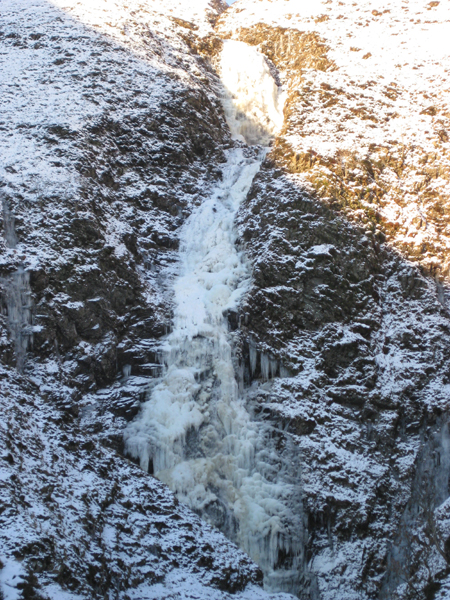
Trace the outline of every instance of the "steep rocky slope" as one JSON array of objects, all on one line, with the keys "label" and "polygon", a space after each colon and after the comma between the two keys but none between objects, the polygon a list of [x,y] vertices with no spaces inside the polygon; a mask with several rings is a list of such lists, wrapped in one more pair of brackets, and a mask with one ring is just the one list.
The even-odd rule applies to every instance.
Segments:
[{"label": "steep rocky slope", "polygon": [[[119,367],[152,361],[151,349],[137,348],[134,340],[161,336],[170,323],[170,311],[161,296],[162,271],[173,259],[177,244],[176,231],[191,206],[200,201],[216,175],[226,137],[217,100],[210,90],[215,78],[200,57],[192,54],[183,40],[184,32],[201,25],[177,24],[168,7],[166,16],[150,10],[148,4],[114,5],[64,4],[64,11],[46,3],[4,4],[2,37],[5,50],[3,136],[4,168],[2,194],[5,228],[12,233],[4,239],[3,276],[23,268],[30,276],[33,299],[32,315],[16,316],[32,323],[34,331],[22,330],[17,354],[22,355],[32,343],[35,355],[47,359],[46,378],[56,370],[61,381],[81,392],[113,380]],[[13,361],[7,344],[2,350],[6,360]]]},{"label": "steep rocky slope", "polygon": [[262,573],[244,554],[175,499],[168,489],[117,453],[122,447],[122,429],[136,411],[149,378],[159,371],[156,342],[170,328],[170,296],[165,292],[177,251],[179,226],[219,178],[223,152],[230,142],[216,90],[219,81],[206,61],[197,52],[196,43],[208,49],[212,23],[222,5],[200,1],[194,7],[144,2],[54,2],[3,1],[1,8],[2,110],[1,129],[3,232],[1,262],[2,297],[0,467],[0,598],[36,598],[228,598],[230,592],[247,599],[268,597],[259,587]]},{"label": "steep rocky slope", "polygon": [[[226,315],[236,383],[255,457],[247,481],[263,481],[272,528],[261,533],[270,561],[255,541],[252,554],[262,566],[290,576],[270,585],[310,600],[445,599],[450,593],[449,409],[450,335],[448,308],[449,67],[446,40],[450,18],[446,2],[350,2],[287,0],[240,0],[227,9],[219,0],[188,2],[145,0],[3,0],[0,11],[2,109],[0,122],[2,225],[1,279],[0,592],[6,599],[115,598],[270,598],[259,586],[263,574],[245,554],[181,503],[164,486],[124,457],[123,435],[148,397],[147,388],[160,381],[169,332],[179,316],[173,300],[184,224],[223,189],[230,155],[241,151],[249,161],[256,153],[232,137],[222,106],[225,91],[220,82],[222,38],[234,38],[256,47],[267,56],[267,69],[285,94],[284,124],[237,215],[238,248],[252,279],[238,309],[231,303]],[[199,496],[190,506],[251,552],[222,505]],[[198,372],[193,402],[220,388],[221,378],[213,368]],[[182,457],[198,455],[203,429],[198,425],[174,440]],[[234,117],[252,119],[261,141],[258,111],[248,101]],[[203,492],[217,499],[227,471],[221,465],[216,474],[220,484]],[[190,495],[173,486],[184,501]]]},{"label": "steep rocky slope", "polygon": [[301,457],[300,487],[308,526],[301,598],[444,598],[449,593],[448,516],[448,408],[449,330],[447,296],[448,113],[448,47],[442,42],[448,33],[450,15],[446,3],[419,3],[272,2],[241,0],[219,18],[218,34],[257,46],[279,70],[287,95],[284,126],[238,217],[239,231],[253,265],[253,287],[240,311],[240,347],[248,384],[262,376],[271,362],[273,384],[250,387],[250,401],[261,421],[278,424],[279,448],[289,440],[288,458],[295,452]]}]

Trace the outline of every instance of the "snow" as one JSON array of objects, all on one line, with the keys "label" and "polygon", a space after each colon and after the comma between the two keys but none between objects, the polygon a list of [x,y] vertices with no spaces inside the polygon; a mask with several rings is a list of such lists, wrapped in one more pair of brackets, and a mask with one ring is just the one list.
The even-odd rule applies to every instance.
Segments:
[{"label": "snow", "polygon": [[[422,276],[407,259],[418,260],[426,267],[432,259],[439,278],[447,276],[448,219],[433,216],[433,197],[447,206],[449,194],[449,144],[439,130],[449,131],[449,49],[450,17],[448,1],[434,7],[424,2],[345,2],[241,0],[219,18],[218,30],[224,38],[239,41],[255,40],[257,51],[277,52],[280,79],[288,93],[284,126],[274,144],[275,170],[263,169],[238,216],[239,230],[253,266],[254,280],[240,313],[249,319],[243,326],[249,345],[249,371],[260,378],[253,402],[264,418],[284,429],[301,458],[299,472],[303,501],[312,522],[308,547],[312,559],[304,568],[317,583],[316,594],[325,600],[378,597],[408,598],[413,586],[422,593],[429,577],[437,579],[443,564],[431,539],[426,539],[427,523],[425,517],[399,524],[404,511],[419,512],[428,501],[428,511],[449,489],[435,463],[439,452],[446,456],[448,417],[447,348],[448,288]],[[366,188],[375,194],[359,211],[346,207],[335,213],[329,195],[314,186],[315,181],[331,182],[333,160],[344,166],[339,184],[359,192],[364,166],[361,162],[344,176],[345,155],[369,160],[376,170]],[[329,65],[324,70],[297,63],[289,43],[313,33],[325,46]],[[292,377],[277,377],[264,388],[256,367],[261,353],[288,366]],[[371,208],[390,227],[388,239],[392,252],[371,233],[362,217]],[[320,157],[321,165],[292,169],[281,161],[291,151]],[[404,148],[404,171],[395,170],[395,163],[377,172],[377,159],[382,163],[379,147],[387,148],[399,162]],[[401,563],[385,564],[404,545]],[[410,586],[399,586],[418,569]],[[261,356],[261,368],[268,372],[268,359]],[[433,244],[428,252],[421,251],[421,244]],[[344,266],[354,264],[348,279]],[[447,581],[438,597],[446,597]],[[442,519],[442,532],[447,528],[446,515]],[[443,412],[442,421],[431,416]],[[397,581],[388,580],[398,570]],[[368,251],[354,252],[355,245]],[[349,308],[356,295],[359,303]],[[407,541],[421,538],[415,546]],[[371,276],[379,283],[367,284]]]},{"label": "snow", "polygon": [[[433,149],[432,139],[428,137],[431,118],[417,113],[437,101],[445,106],[449,104],[442,83],[448,79],[449,50],[445,42],[450,32],[450,22],[436,21],[427,24],[422,21],[430,17],[423,2],[416,0],[409,2],[406,8],[395,2],[378,2],[384,14],[377,18],[372,15],[377,3],[359,2],[356,9],[349,1],[325,7],[322,2],[295,0],[288,2],[244,2],[240,3],[240,14],[233,19],[237,27],[247,27],[259,22],[291,29],[314,31],[324,36],[329,46],[328,57],[338,65],[337,71],[317,72],[305,69],[306,85],[316,85],[325,82],[344,91],[353,92],[352,84],[372,81],[375,88],[365,95],[366,105],[378,99],[377,109],[384,112],[393,106],[382,92],[383,86],[396,85],[406,94],[394,105],[398,116],[374,128],[367,127],[358,120],[345,124],[346,128],[340,132],[330,118],[334,114],[328,110],[326,120],[319,105],[309,107],[311,112],[304,126],[309,135],[303,141],[306,146],[324,154],[332,153],[336,146],[351,150],[357,145],[360,152],[371,143],[381,143],[387,139],[404,139],[423,144],[423,148]],[[433,11],[433,16],[442,19],[449,16],[444,2]],[[327,20],[318,23],[313,19],[326,14]],[[411,16],[418,20],[419,25],[409,23]],[[361,59],[369,51],[373,54],[369,59]],[[297,145],[301,140],[297,137],[290,140]],[[349,46],[359,48],[358,52],[351,51]],[[354,24],[358,17],[363,21]],[[354,106],[359,105],[354,96]],[[413,34],[415,43],[410,43]],[[314,132],[313,123],[317,126]]]},{"label": "snow", "polygon": [[26,575],[20,562],[16,560],[6,559],[4,562],[0,554],[0,591],[2,592],[4,600],[20,600],[21,596],[21,591],[18,586],[23,583]]},{"label": "snow", "polygon": [[[272,596],[253,585],[239,593],[231,594],[216,589],[211,581],[225,570],[228,583],[237,575],[245,580],[245,569],[255,570],[248,558],[220,534],[175,500],[167,488],[82,431],[64,422],[59,411],[50,403],[41,399],[34,388],[22,389],[16,374],[9,373],[2,367],[0,371],[0,433],[2,466],[0,472],[0,496],[3,510],[0,516],[0,591],[6,600],[19,600],[22,596],[24,583],[31,581],[42,596],[54,600],[90,600],[96,593],[87,583],[89,569],[102,569],[98,557],[107,555],[106,568],[120,578],[123,569],[134,578],[134,585],[127,584],[123,590],[114,589],[114,598],[173,598],[265,600],[287,600],[288,596]],[[70,572],[75,591],[58,582],[55,576],[63,571]],[[50,559],[55,571],[49,573],[45,566]],[[207,568],[199,567],[195,562],[207,560]]]},{"label": "snow", "polygon": [[[184,573],[174,570],[166,580],[164,584],[160,584],[152,585],[144,584],[140,586],[130,594],[130,600],[141,600],[143,597],[146,600],[197,600],[209,597],[211,592],[195,578]],[[249,586],[246,590],[238,596],[240,600],[292,600],[292,596],[284,593],[268,596],[262,589],[255,586]],[[237,596],[216,590],[214,593],[214,600],[232,600]]]},{"label": "snow", "polygon": [[160,0],[84,0],[80,2],[73,0],[50,0],[52,4],[68,12],[82,22],[120,39],[130,34],[127,28],[127,18],[131,13],[142,12],[160,19],[155,23],[160,26],[159,33],[165,33],[172,28],[169,20],[174,17],[195,25],[199,35],[211,32],[211,25],[207,18],[209,13],[213,12],[212,2],[208,0],[191,0],[188,4],[180,0],[166,0],[162,10]]}]

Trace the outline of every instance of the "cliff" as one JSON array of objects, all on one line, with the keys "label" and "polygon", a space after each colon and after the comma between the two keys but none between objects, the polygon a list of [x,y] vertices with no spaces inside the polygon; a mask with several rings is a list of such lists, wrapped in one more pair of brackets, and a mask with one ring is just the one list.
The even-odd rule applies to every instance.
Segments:
[{"label": "cliff", "polygon": [[6,599],[159,598],[269,599],[295,596],[309,600],[444,599],[450,593],[449,409],[450,335],[448,304],[449,90],[449,10],[444,2],[327,2],[295,0],[239,0],[228,8],[222,2],[45,0],[3,0],[1,10],[2,111],[0,118],[2,229],[0,264],[1,336],[0,594]]}]

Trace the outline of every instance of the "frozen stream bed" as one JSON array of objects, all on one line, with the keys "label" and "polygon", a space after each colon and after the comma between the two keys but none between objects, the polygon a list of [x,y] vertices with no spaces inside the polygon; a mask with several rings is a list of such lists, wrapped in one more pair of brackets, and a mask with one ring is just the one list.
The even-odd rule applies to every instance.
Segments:
[{"label": "frozen stream bed", "polygon": [[236,378],[226,316],[229,309],[235,309],[250,285],[251,271],[242,252],[238,249],[234,222],[237,210],[246,196],[267,152],[266,146],[282,123],[282,94],[273,77],[265,57],[256,50],[240,42],[226,41],[222,55],[221,70],[225,89],[223,103],[233,137],[252,145],[236,147],[228,151],[220,182],[207,201],[197,208],[186,222],[181,237],[179,270],[174,282],[174,307],[173,330],[165,339],[164,354],[165,373],[153,386],[139,416],[128,428],[125,435],[127,453],[140,460],[141,467],[167,484],[179,498],[233,540],[259,564],[265,575],[265,587],[271,591],[296,591],[302,547],[300,511],[293,511],[296,495],[294,487],[283,480],[270,448],[270,431],[262,424],[252,420]]}]

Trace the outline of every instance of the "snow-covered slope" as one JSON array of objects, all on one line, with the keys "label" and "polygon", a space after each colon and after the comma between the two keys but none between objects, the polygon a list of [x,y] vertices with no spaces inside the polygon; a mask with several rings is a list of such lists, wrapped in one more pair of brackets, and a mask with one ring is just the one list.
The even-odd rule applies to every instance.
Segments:
[{"label": "snow-covered slope", "polygon": [[[269,588],[291,590],[304,600],[444,600],[450,592],[449,464],[450,328],[448,309],[448,50],[445,42],[450,20],[447,2],[239,0],[228,9],[218,1],[94,0],[3,0],[0,6],[0,138],[3,241],[1,249],[0,382],[0,589],[5,598],[274,599],[260,588],[262,573],[243,552],[180,502],[180,497],[261,563]],[[130,456],[171,485],[178,497],[124,456],[124,431]],[[274,142],[257,175],[263,152],[244,145]],[[187,410],[186,419],[172,419],[173,412]]]},{"label": "snow-covered slope", "polygon": [[298,175],[296,180],[331,205],[339,206],[358,223],[370,225],[388,239],[390,244],[408,258],[418,262],[428,271],[442,279],[448,277],[450,242],[445,204],[450,192],[450,104],[450,52],[449,48],[450,20],[448,3],[413,0],[406,2],[379,0],[375,2],[265,1],[240,0],[231,7],[218,25],[219,34],[260,45],[282,71],[290,90],[284,133],[277,142],[279,160]]},{"label": "snow-covered slope", "polygon": [[[448,485],[449,334],[447,285],[448,137],[449,46],[442,41],[449,35],[450,15],[448,3],[254,1],[240,0],[220,17],[216,29],[220,36],[253,44],[276,66],[287,92],[284,125],[238,216],[239,232],[253,266],[253,286],[240,310],[240,351],[246,371],[249,399],[259,420],[279,427],[279,464],[295,455],[300,461],[299,483],[308,525],[301,597],[326,599],[399,598],[444,598],[448,592],[449,557],[445,520]],[[261,384],[268,378],[267,362],[273,365],[273,383]]]},{"label": "snow-covered slope", "polygon": [[120,455],[124,425],[133,416],[151,375],[158,371],[157,341],[170,325],[170,297],[165,293],[177,254],[178,230],[193,208],[203,200],[221,175],[220,165],[230,138],[216,91],[218,79],[196,49],[196,44],[207,46],[212,24],[221,2],[174,3],[126,2],[59,2],[10,0],[1,3],[1,192],[4,234],[1,258],[2,311],[0,419],[0,597],[53,599],[132,598],[229,598],[231,592],[247,600],[269,598],[260,588],[261,572],[249,558],[175,499],[168,489]]}]

